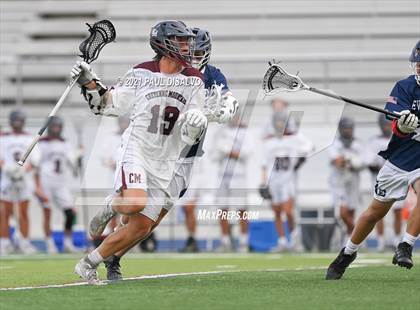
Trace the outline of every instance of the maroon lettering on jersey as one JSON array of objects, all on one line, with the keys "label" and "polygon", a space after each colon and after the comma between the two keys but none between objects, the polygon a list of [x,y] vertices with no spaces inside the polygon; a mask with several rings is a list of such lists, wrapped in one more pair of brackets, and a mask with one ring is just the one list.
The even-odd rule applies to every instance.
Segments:
[{"label": "maroon lettering on jersey", "polygon": [[129,173],[129,183],[141,183],[141,174],[137,173]]}]

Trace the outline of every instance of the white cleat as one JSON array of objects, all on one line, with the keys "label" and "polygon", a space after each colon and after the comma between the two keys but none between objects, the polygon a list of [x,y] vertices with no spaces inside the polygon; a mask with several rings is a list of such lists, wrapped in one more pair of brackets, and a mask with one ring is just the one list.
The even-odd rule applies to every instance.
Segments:
[{"label": "white cleat", "polygon": [[9,241],[8,243],[0,244],[0,256],[6,256],[12,254],[14,252],[14,248],[12,244]]},{"label": "white cleat", "polygon": [[76,254],[74,253],[79,253],[83,252],[83,250],[75,247],[71,242],[64,242],[63,252],[64,251],[66,253],[71,253]]},{"label": "white cleat", "polygon": [[79,275],[81,279],[85,280],[90,285],[100,285],[101,283],[98,276],[97,270],[97,266],[93,265],[86,256],[79,261],[75,267],[74,272]]},{"label": "white cleat", "polygon": [[112,200],[112,196],[108,196],[105,200],[105,206],[101,208],[98,212],[92,219],[89,224],[89,233],[92,238],[95,239],[99,238],[102,234],[106,227],[109,221],[117,214],[116,212],[112,210],[111,202]]},{"label": "white cleat", "polygon": [[248,245],[240,245],[238,249],[238,253],[247,253],[249,252],[249,248]]},{"label": "white cleat", "polygon": [[57,254],[58,252],[57,248],[53,239],[51,238],[50,238],[45,241],[46,243],[46,250],[47,254]]},{"label": "white cleat", "polygon": [[30,255],[35,254],[37,253],[37,249],[29,242],[25,241],[21,241],[19,245],[19,248],[21,252],[25,255]]}]

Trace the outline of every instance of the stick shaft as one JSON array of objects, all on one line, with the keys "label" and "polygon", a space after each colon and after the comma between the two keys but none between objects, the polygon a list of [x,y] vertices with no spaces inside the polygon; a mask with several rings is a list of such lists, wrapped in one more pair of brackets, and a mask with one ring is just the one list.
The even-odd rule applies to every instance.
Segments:
[{"label": "stick shaft", "polygon": [[308,90],[312,92],[320,94],[326,96],[355,105],[368,109],[381,113],[382,113],[392,118],[398,119],[400,116],[399,114],[380,108],[373,106],[360,102],[338,95],[325,91],[313,87],[309,87]]},{"label": "stick shaft", "polygon": [[44,124],[40,129],[38,133],[34,138],[31,144],[30,144],[21,158],[18,163],[21,167],[23,165],[34,148],[39,141],[41,137],[51,121],[52,117],[56,115],[59,109],[60,109],[69,93],[76,83],[78,78],[74,78],[70,83],[65,90],[56,104],[53,109],[48,116]]}]

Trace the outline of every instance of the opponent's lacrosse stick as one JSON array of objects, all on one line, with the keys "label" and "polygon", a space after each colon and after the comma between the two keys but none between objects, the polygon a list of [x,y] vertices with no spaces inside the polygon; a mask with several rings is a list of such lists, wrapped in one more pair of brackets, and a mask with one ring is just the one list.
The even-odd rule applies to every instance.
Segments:
[{"label": "opponent's lacrosse stick", "polygon": [[263,80],[263,90],[267,95],[271,95],[281,91],[294,92],[301,90],[307,90],[316,93],[339,100],[355,105],[384,114],[393,119],[397,119],[401,116],[397,113],[393,112],[373,106],[363,103],[332,93],[309,86],[304,83],[300,77],[288,73],[280,66],[278,62],[272,61],[274,62],[269,62],[269,67],[266,73]]},{"label": "opponent's lacrosse stick", "polygon": [[[115,28],[111,22],[107,20],[102,20],[91,25],[87,24],[90,35],[78,46],[81,53],[80,57],[82,57],[85,62],[90,63],[95,60],[96,60],[100,52],[105,45],[115,40],[116,36]],[[66,98],[78,80],[78,76],[68,81],[70,82],[53,109],[48,116],[44,124],[39,131],[37,135],[27,149],[18,163],[18,164],[22,166],[48,126],[53,116],[55,116],[63,104]]]}]

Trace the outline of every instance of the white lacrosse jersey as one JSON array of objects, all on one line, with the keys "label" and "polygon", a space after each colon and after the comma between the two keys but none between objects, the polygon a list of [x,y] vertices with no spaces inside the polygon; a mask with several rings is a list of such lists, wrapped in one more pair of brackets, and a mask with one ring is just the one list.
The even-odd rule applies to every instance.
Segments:
[{"label": "white lacrosse jersey", "polygon": [[[17,162],[18,162],[23,154],[31,143],[33,138],[30,134],[25,132],[21,133],[14,133],[2,133],[0,136],[0,162],[2,163],[1,176],[1,186],[6,187],[12,183],[16,183],[16,180],[11,180],[6,171],[12,169],[16,169],[18,166]],[[36,146],[25,163],[25,167],[26,166],[31,163],[31,164],[36,165],[38,158],[38,150]],[[24,187],[29,185],[32,181],[28,173],[25,172],[23,180],[19,180],[19,186]]]},{"label": "white lacrosse jersey", "polygon": [[40,139],[39,144],[40,157],[39,166],[39,175],[42,183],[50,183],[54,184],[67,182],[70,176],[75,163],[74,151],[71,146],[66,140],[59,138],[54,139],[47,137]]},{"label": "white lacrosse jersey", "polygon": [[263,147],[263,161],[262,165],[267,171],[268,179],[284,180],[284,182],[289,182],[293,180],[295,173],[295,168],[300,158],[306,158],[313,149],[313,145],[311,141],[301,134],[282,135],[282,137],[274,136],[265,140]]},{"label": "white lacrosse jersey", "polygon": [[[382,168],[386,160],[382,157],[378,155],[379,152],[387,149],[390,138],[383,135],[379,135],[373,137],[369,139],[366,157],[366,165],[374,167],[378,169]],[[372,180],[373,185],[376,181],[376,177],[377,173],[371,173],[372,179]]]},{"label": "white lacrosse jersey", "polygon": [[[241,125],[237,126],[223,125],[216,134],[216,143],[214,147],[214,158],[219,162],[219,176],[225,179],[225,182],[230,183],[229,187],[240,187],[246,185],[247,160],[251,152],[251,147],[245,138],[247,130],[247,127]],[[230,156],[233,153],[240,153],[238,158]]]},{"label": "white lacrosse jersey", "polygon": [[[103,115],[118,116],[123,115],[129,112],[131,121],[130,125],[123,135],[123,144],[129,140],[135,141],[136,146],[134,152],[146,171],[151,174],[168,181],[172,178],[175,162],[179,158],[182,148],[187,145],[181,140],[181,128],[180,123],[181,115],[191,108],[201,108],[204,102],[205,92],[201,73],[197,69],[187,68],[176,74],[164,74],[159,71],[158,61],[151,61],[140,64],[129,70],[114,88],[110,90],[112,97],[112,106],[108,105]],[[125,156],[124,148],[121,152],[121,159]]]},{"label": "white lacrosse jersey", "polygon": [[345,147],[342,141],[337,138],[329,148],[328,150],[330,161],[331,162],[342,155],[348,164],[342,169],[337,168],[335,165],[331,164],[331,171],[330,180],[333,186],[341,186],[348,185],[352,186],[359,188],[359,172],[366,165],[364,146],[362,142],[358,139],[354,139],[349,147]]}]

